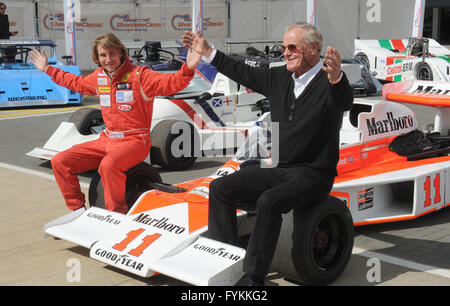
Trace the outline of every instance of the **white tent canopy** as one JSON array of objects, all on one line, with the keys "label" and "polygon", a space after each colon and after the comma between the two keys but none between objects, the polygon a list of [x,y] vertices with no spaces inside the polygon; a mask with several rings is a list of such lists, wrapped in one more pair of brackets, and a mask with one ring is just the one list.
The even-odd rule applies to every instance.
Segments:
[{"label": "white tent canopy", "polygon": [[[224,49],[226,41],[267,40],[281,40],[286,26],[297,21],[309,21],[316,24],[325,37],[325,45],[331,45],[339,49],[344,57],[351,57],[353,53],[353,41],[356,37],[377,39],[390,38],[406,38],[411,35],[416,12],[415,8],[418,2],[425,6],[425,0],[341,0],[337,1],[323,0],[231,0],[225,1],[203,0],[204,35],[220,49]],[[106,32],[113,32],[123,40],[174,40],[180,37],[185,29],[190,29],[191,0],[72,0],[80,6],[80,18],[75,25],[75,40],[77,56],[77,64],[83,69],[95,68],[90,57],[92,39]],[[58,46],[57,50],[58,56],[65,55],[64,16],[63,0],[17,0],[7,1],[7,13],[9,17],[11,29],[19,32],[17,39],[37,38],[54,40]],[[423,21],[423,10],[419,19]]]}]

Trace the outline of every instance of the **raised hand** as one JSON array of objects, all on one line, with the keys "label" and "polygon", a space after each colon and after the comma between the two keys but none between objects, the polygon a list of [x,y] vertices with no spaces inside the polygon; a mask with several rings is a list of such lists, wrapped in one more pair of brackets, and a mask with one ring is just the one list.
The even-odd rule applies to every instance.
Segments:
[{"label": "raised hand", "polygon": [[323,66],[322,69],[323,70],[328,73],[328,78],[331,83],[335,82],[340,78],[341,70],[341,62],[340,53],[335,49],[331,47],[327,47],[327,51],[325,57],[322,61],[328,66]]},{"label": "raised hand", "polygon": [[213,50],[213,48],[209,45],[207,41],[200,32],[194,33],[189,31],[185,31],[181,38],[181,40],[185,47],[207,57],[209,57],[209,56]]},{"label": "raised hand", "polygon": [[47,69],[49,65],[48,63],[48,59],[44,51],[40,52],[38,50],[34,49],[29,54],[30,60],[36,67],[38,69],[41,71],[46,72]]}]

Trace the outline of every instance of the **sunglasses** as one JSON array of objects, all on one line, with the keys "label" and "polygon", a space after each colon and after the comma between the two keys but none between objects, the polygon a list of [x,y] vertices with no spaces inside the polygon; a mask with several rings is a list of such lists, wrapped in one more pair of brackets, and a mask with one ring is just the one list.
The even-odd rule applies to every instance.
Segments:
[{"label": "sunglasses", "polygon": [[286,50],[289,50],[289,52],[295,52],[299,50],[301,50],[297,45],[293,44],[290,44],[286,46],[282,45],[280,45],[280,49],[282,53],[285,53]]}]

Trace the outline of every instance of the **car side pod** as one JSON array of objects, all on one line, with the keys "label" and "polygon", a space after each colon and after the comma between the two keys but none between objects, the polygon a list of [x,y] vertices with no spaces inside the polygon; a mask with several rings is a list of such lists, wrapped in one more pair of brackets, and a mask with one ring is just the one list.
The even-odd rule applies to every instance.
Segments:
[{"label": "car side pod", "polygon": [[[332,282],[343,272],[351,257],[354,239],[354,227],[351,214],[344,202],[329,195],[325,200],[294,209],[289,213],[283,216],[282,226],[272,265],[275,270],[287,278],[308,285],[324,285]],[[290,249],[291,255],[287,254]]]}]

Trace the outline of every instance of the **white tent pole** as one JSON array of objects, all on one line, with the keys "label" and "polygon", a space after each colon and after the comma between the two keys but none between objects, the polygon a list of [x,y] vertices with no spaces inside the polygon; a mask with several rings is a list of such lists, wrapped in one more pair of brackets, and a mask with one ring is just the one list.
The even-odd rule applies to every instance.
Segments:
[{"label": "white tent pole", "polygon": [[197,33],[195,32],[200,31],[203,35],[203,0],[192,0],[192,32]]},{"label": "white tent pole", "polygon": [[71,63],[76,66],[76,54],[75,31],[75,21],[80,21],[80,15],[81,7],[80,0],[64,0],[64,13],[65,39],[66,55],[72,56]]},{"label": "white tent pole", "polygon": [[412,30],[412,37],[422,37],[423,27],[423,23],[425,12],[425,8],[426,0],[415,0],[414,14]]},{"label": "white tent pole", "polygon": [[317,25],[316,16],[316,0],[307,0],[307,22],[315,26]]}]

